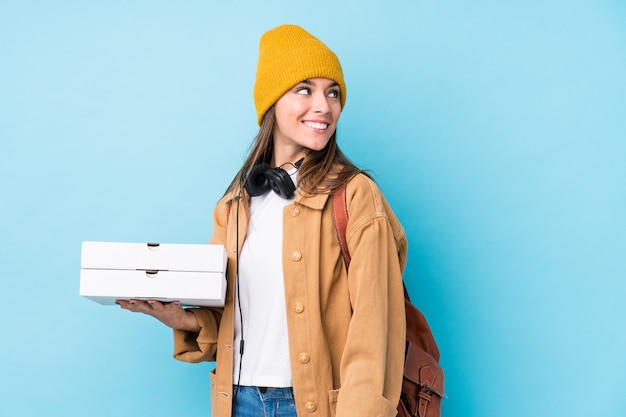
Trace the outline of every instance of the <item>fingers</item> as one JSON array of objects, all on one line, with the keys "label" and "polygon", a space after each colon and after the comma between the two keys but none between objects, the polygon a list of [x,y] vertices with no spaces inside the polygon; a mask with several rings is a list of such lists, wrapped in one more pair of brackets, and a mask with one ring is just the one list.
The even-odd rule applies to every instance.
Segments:
[{"label": "fingers", "polygon": [[156,300],[143,300],[131,299],[129,300],[117,300],[116,303],[122,308],[134,312],[139,312],[153,316],[158,317],[172,313],[179,309],[182,309],[180,302],[176,301],[169,303],[163,303]]},{"label": "fingers", "polygon": [[191,313],[186,312],[179,301],[163,303],[156,300],[149,300],[145,301],[133,299],[129,300],[117,300],[116,302],[122,308],[134,312],[140,312],[152,316],[169,327],[177,329],[191,329],[194,331],[199,331],[195,316]]},{"label": "fingers", "polygon": [[121,308],[127,310],[134,312],[144,312],[148,311],[148,304],[144,301],[136,300],[130,299],[132,300],[116,300],[116,304],[120,305]]},{"label": "fingers", "polygon": [[147,306],[145,312],[154,316],[158,318],[163,318],[171,315],[177,313],[177,310],[182,309],[180,306],[180,302],[176,301],[167,303],[160,302],[155,300],[148,300],[145,302]]}]

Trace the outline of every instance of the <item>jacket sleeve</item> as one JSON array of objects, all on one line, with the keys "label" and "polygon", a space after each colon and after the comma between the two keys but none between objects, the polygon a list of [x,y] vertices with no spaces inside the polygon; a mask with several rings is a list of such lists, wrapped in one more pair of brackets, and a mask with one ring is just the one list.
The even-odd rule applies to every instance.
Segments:
[{"label": "jacket sleeve", "polygon": [[357,415],[395,417],[401,390],[404,364],[405,335],[406,331],[402,271],[406,257],[406,240],[402,229],[374,182],[369,182],[369,187],[347,187],[349,221],[346,235],[352,259],[348,273],[348,283],[351,306],[353,311],[340,367],[341,386],[337,400],[336,416],[340,417]]},{"label": "jacket sleeve", "polygon": [[[189,309],[195,316],[201,329],[198,333],[174,329],[174,358],[182,361],[194,363],[205,361],[215,361],[219,326],[223,310],[222,308],[209,308],[202,307],[198,308]],[[226,203],[224,199],[217,204],[213,214],[213,232],[210,241],[211,244],[220,244],[226,246],[226,235],[228,216],[228,208],[230,203]]]}]

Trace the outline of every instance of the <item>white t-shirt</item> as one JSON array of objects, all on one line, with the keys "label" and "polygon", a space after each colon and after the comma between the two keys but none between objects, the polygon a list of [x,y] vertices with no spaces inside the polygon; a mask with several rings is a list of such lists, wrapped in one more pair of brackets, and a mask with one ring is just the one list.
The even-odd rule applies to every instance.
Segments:
[{"label": "white t-shirt", "polygon": [[[271,191],[261,196],[252,197],[250,203],[250,218],[245,240],[239,259],[239,295],[243,318],[244,355],[240,358],[239,351],[241,335],[240,309],[236,306],[235,322],[234,367],[234,383],[247,386],[286,387],[293,386],[290,365],[282,261],[283,219],[283,208],[293,202],[293,198],[288,201]],[[297,170],[293,169],[289,172],[294,182]],[[239,378],[240,363],[242,372]]]}]

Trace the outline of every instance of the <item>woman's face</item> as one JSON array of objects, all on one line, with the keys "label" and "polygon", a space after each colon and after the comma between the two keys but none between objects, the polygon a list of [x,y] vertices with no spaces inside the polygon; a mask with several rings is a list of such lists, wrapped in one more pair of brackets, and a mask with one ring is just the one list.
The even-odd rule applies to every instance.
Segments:
[{"label": "woman's face", "polygon": [[307,149],[318,151],[324,149],[334,132],[341,113],[340,89],[337,83],[332,80],[324,78],[314,78],[298,83],[283,95],[275,104],[275,114],[276,122],[273,133],[275,148],[296,155]]}]

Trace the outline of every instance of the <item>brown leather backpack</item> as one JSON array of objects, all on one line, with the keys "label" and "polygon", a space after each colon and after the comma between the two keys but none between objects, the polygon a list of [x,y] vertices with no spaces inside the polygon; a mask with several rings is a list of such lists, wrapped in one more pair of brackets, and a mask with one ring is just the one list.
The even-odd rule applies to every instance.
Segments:
[{"label": "brown leather backpack", "polygon": [[[401,396],[398,406],[398,417],[441,417],[441,401],[444,395],[444,373],[439,363],[439,351],[431,331],[424,316],[410,301],[406,286],[404,286],[406,318],[406,342],[404,375]],[[342,255],[348,270],[351,258],[348,249],[346,237],[346,231],[348,216],[344,184],[336,190],[333,196],[333,205],[335,225]]]}]

